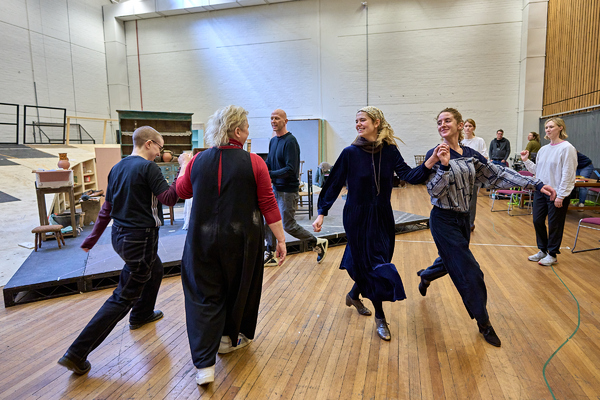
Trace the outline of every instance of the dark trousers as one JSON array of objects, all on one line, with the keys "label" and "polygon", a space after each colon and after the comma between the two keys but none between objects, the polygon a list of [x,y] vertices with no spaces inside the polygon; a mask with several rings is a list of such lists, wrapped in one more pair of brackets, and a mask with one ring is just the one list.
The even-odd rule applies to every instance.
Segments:
[{"label": "dark trousers", "polygon": [[163,265],[157,254],[158,246],[158,228],[138,229],[130,229],[113,226],[112,231],[112,246],[125,263],[117,287],[109,298],[98,311],[69,348],[67,352],[72,359],[78,362],[85,360],[89,354],[102,343],[118,323],[131,309],[130,322],[141,322],[147,319],[153,314],[157,296],[163,275]]},{"label": "dark trousers", "polygon": [[[540,250],[554,257],[560,253],[560,247],[563,235],[566,216],[572,193],[564,199],[562,207],[558,208],[554,206],[554,201],[550,201],[550,197],[537,190],[534,195],[533,210],[533,222],[536,234],[537,245]],[[546,229],[546,216],[548,219],[548,229]]]},{"label": "dark trousers", "polygon": [[448,274],[456,287],[471,318],[475,318],[479,324],[485,325],[489,319],[487,308],[487,292],[483,273],[478,263],[469,249],[470,235],[470,220],[469,213],[462,213],[433,207],[430,216],[430,227],[432,235],[437,247],[439,256],[430,267],[421,273],[421,278],[432,281]]}]

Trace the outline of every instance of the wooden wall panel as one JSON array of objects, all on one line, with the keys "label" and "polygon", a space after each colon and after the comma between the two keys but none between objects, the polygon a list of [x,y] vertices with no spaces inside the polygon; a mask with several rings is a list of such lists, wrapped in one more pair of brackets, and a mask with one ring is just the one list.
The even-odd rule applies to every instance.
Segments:
[{"label": "wooden wall panel", "polygon": [[600,106],[600,2],[585,0],[550,0],[548,6],[548,21],[546,51],[546,61],[543,104],[543,115],[547,115],[569,111],[587,107]]}]

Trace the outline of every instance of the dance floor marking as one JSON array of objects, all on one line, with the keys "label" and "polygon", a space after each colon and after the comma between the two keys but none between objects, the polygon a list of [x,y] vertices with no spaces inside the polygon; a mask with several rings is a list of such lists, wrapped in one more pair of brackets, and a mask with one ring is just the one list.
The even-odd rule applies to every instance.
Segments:
[{"label": "dance floor marking", "polygon": [[[502,247],[506,247],[529,248],[537,248],[537,246],[535,245],[518,245],[508,244],[486,243],[470,243],[470,246],[485,246]],[[434,244],[434,241],[426,241],[410,240],[406,240],[396,239],[396,242],[415,243],[429,243]],[[566,247],[561,247],[561,249],[571,250],[569,246],[564,246]]]}]

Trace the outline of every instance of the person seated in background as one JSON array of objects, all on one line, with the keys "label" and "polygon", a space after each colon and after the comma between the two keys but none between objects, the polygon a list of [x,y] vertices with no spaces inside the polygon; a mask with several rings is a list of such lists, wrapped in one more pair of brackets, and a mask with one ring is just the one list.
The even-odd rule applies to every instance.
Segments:
[{"label": "person seated in background", "polygon": [[[590,159],[579,151],[577,151],[577,159],[578,163],[576,169],[576,176],[580,176],[586,178],[590,178],[594,170],[594,167],[591,159]],[[587,196],[588,191],[588,187],[580,187],[578,193],[578,197],[579,201],[578,203],[579,211],[584,211],[582,207],[584,207]]]},{"label": "person seated in background", "polygon": [[529,153],[528,157],[531,161],[535,162],[536,157],[539,150],[541,148],[540,137],[538,133],[533,131],[528,134],[528,139],[529,141],[527,145],[525,151],[526,149]]},{"label": "person seated in background", "polygon": [[315,179],[315,184],[320,187],[322,187],[325,182],[326,179],[329,175],[332,165],[326,162],[322,162],[317,169],[317,173]]}]

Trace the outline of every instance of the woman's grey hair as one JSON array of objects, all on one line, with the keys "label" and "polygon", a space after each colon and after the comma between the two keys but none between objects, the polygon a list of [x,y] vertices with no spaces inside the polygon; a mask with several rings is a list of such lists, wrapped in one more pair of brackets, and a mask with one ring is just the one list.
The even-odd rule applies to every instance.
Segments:
[{"label": "woman's grey hair", "polygon": [[216,111],[210,118],[207,124],[207,128],[205,134],[205,141],[210,147],[215,146],[220,146],[229,143],[229,140],[236,128],[241,127],[247,122],[248,111],[241,107],[233,105],[229,105]]}]

